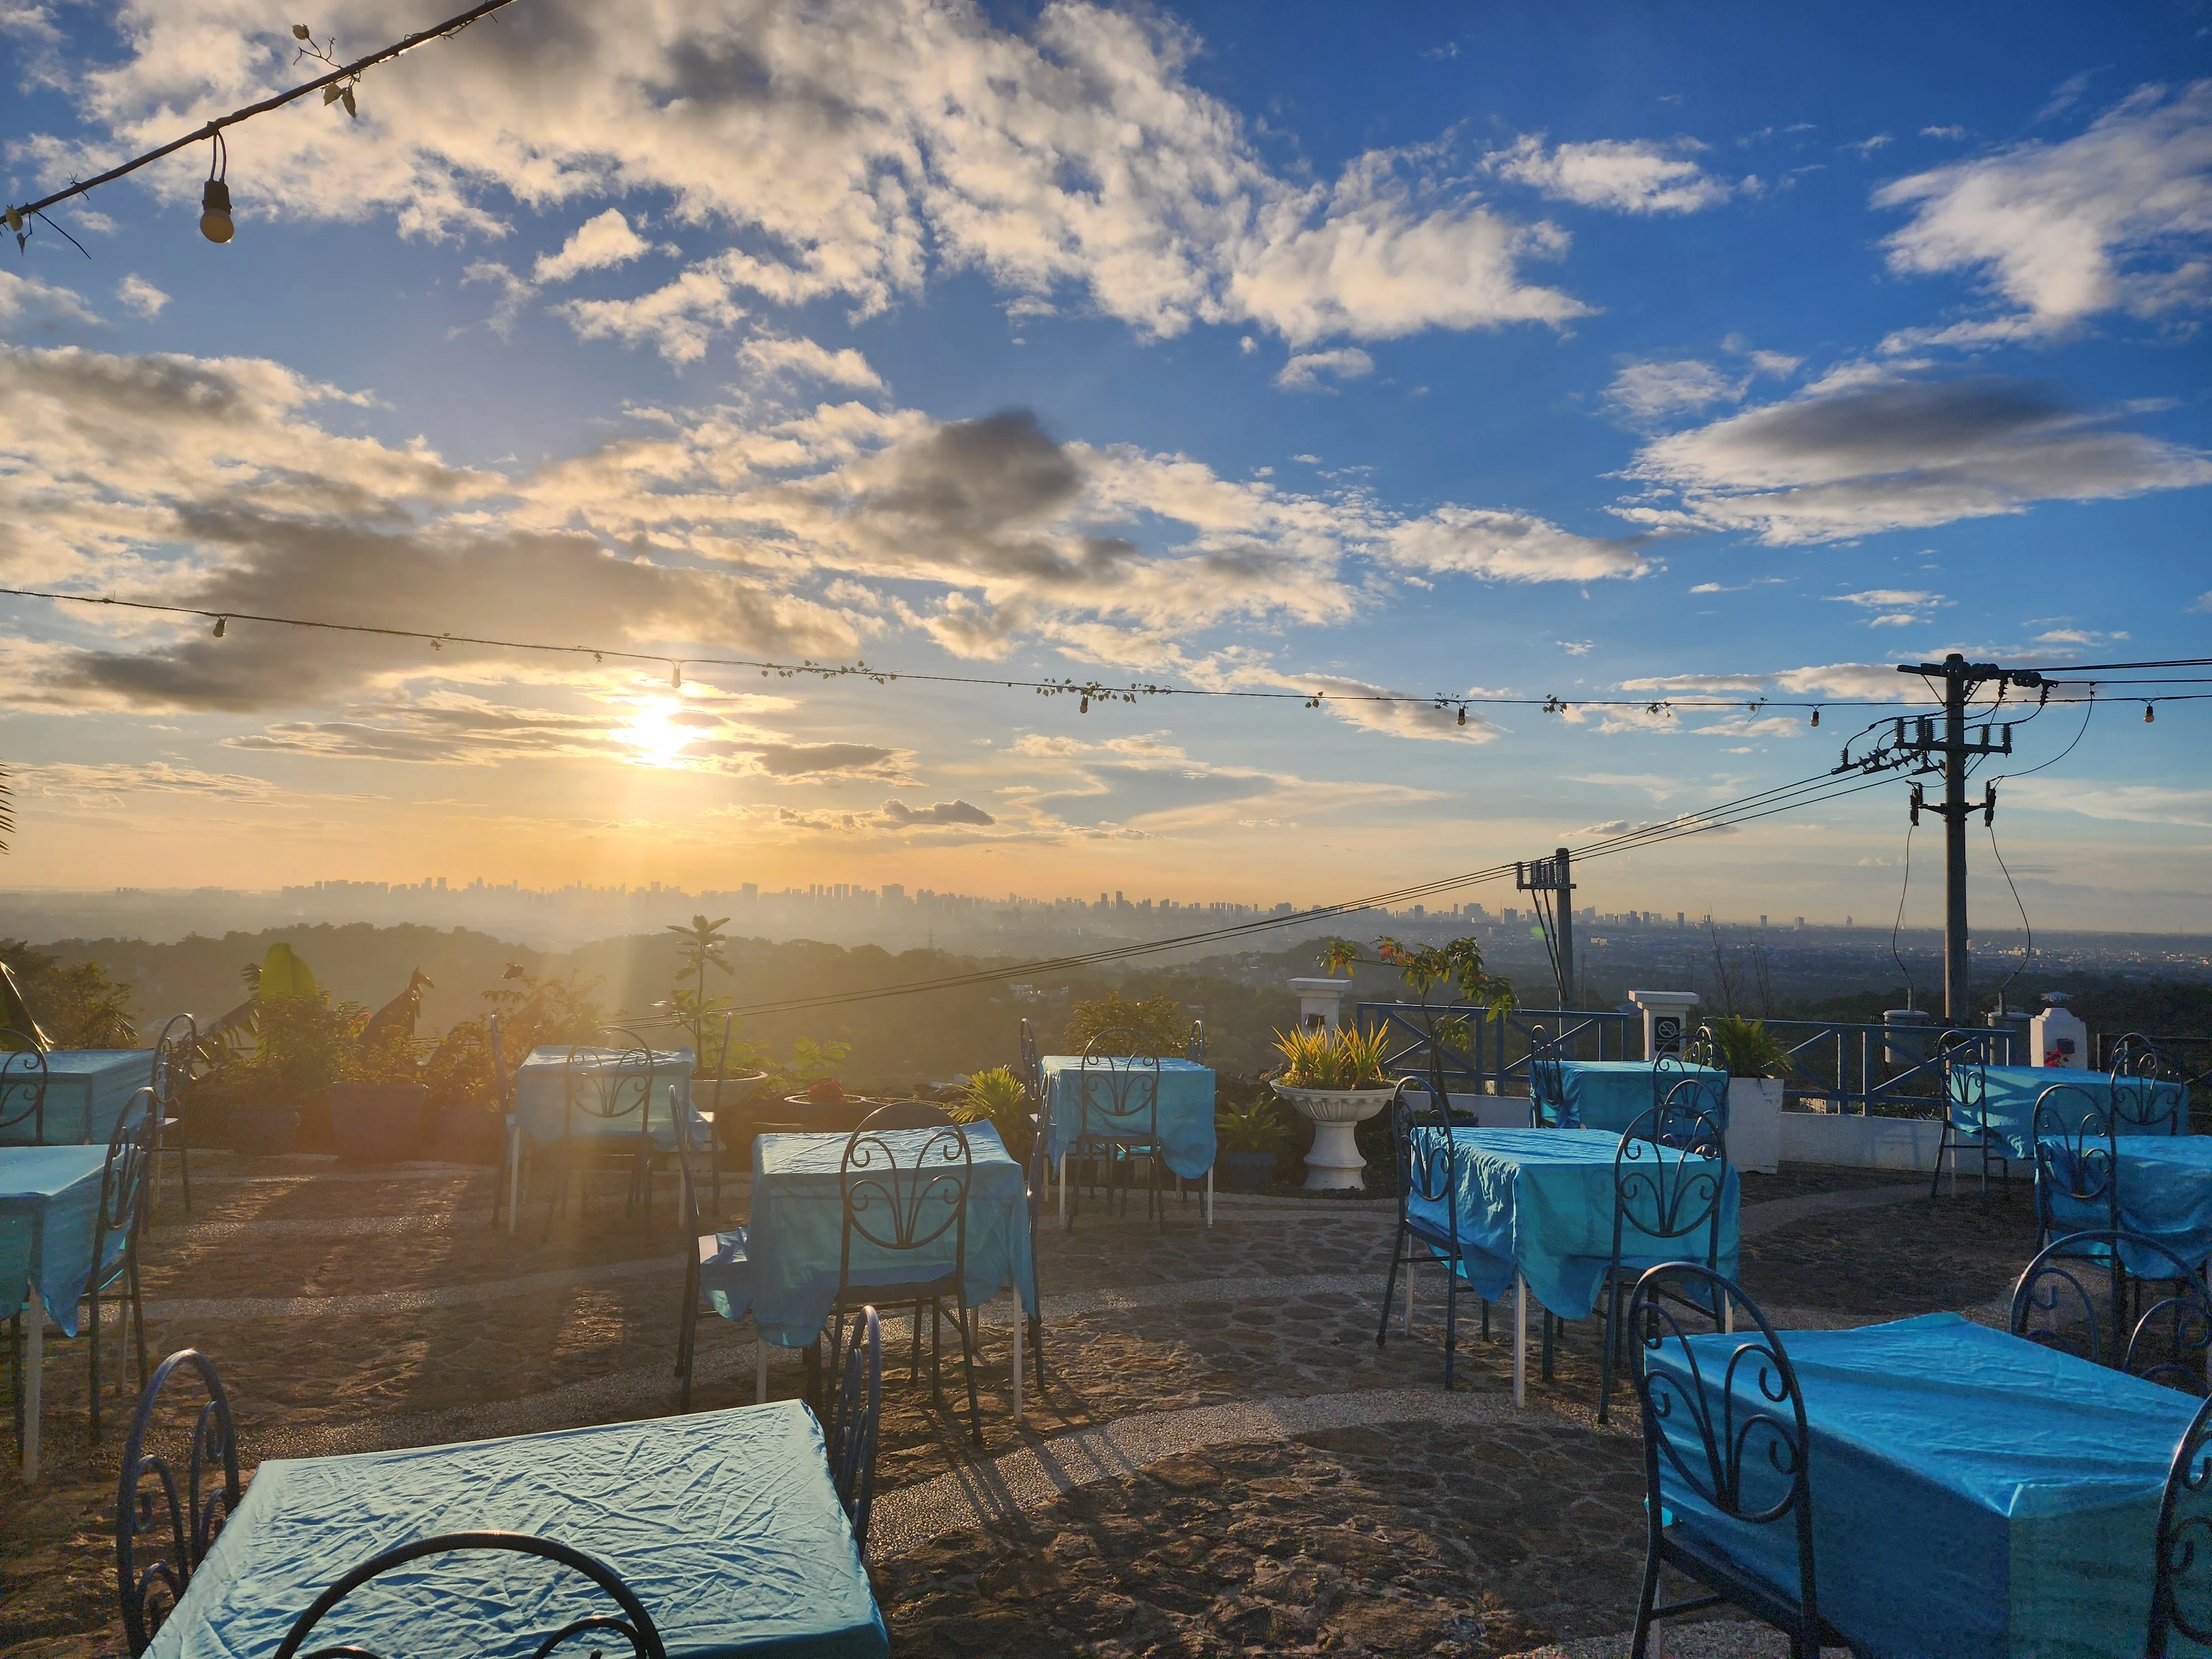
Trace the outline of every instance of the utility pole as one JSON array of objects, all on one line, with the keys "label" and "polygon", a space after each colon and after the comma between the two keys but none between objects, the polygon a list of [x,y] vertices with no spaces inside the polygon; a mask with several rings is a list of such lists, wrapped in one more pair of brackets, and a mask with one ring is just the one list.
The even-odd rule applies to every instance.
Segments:
[{"label": "utility pole", "polygon": [[[1986,786],[1983,801],[1970,804],[1966,798],[1966,767],[1969,757],[2012,753],[2012,724],[1983,724],[1978,738],[1969,738],[1966,709],[1973,693],[1984,684],[2033,687],[2043,683],[2035,671],[2004,669],[1994,664],[1969,664],[1961,653],[1952,653],[1940,664],[1899,665],[1898,672],[1942,681],[1943,710],[1940,738],[1932,716],[1896,721],[1895,746],[1899,751],[1920,755],[1932,767],[1939,755],[1945,794],[1941,804],[1929,804],[1917,784],[1911,797],[1912,822],[1917,824],[1921,810],[1934,811],[1944,819],[1946,830],[1946,891],[1944,969],[1944,1018],[1955,1026],[1968,1022],[1969,946],[1967,902],[1966,818],[1970,811],[1981,811],[1987,823],[1994,820],[1994,783]],[[1992,730],[2001,731],[2002,738],[1992,740]]]},{"label": "utility pole", "polygon": [[[1547,945],[1553,947],[1560,1009],[1575,1007],[1575,977],[1573,952],[1572,884],[1570,848],[1559,846],[1551,858],[1516,863],[1516,890],[1533,893],[1540,915],[1548,922]],[[1548,902],[1556,897],[1556,921],[1546,914],[1555,908]]]}]

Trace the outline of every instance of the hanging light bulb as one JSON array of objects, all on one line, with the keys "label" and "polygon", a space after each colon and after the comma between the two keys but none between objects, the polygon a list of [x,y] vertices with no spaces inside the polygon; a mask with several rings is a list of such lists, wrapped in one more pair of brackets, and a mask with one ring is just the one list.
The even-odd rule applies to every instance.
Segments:
[{"label": "hanging light bulb", "polygon": [[199,223],[203,235],[212,243],[225,244],[234,236],[231,200],[227,184],[227,146],[220,131],[214,137],[210,174],[203,191],[203,212]]},{"label": "hanging light bulb", "polygon": [[672,688],[680,690],[683,685],[683,680],[680,663],[672,664]]},{"label": "hanging light bulb", "polygon": [[1458,710],[1456,724],[1463,727],[1467,723],[1467,712],[1465,707],[1462,706]]},{"label": "hanging light bulb", "polygon": [[2154,708],[2150,702],[2145,702],[2143,718],[2145,723],[2154,723]]},{"label": "hanging light bulb", "polygon": [[1820,710],[1816,708],[1811,714],[1810,724],[1811,727],[1817,729],[1820,724]]},{"label": "hanging light bulb", "polygon": [[1082,714],[1087,714],[1090,704],[1090,699],[1087,694],[1083,696],[1080,701],[1079,712]]},{"label": "hanging light bulb", "polygon": [[212,631],[212,636],[218,639],[224,637],[227,626],[227,617],[218,617]]}]

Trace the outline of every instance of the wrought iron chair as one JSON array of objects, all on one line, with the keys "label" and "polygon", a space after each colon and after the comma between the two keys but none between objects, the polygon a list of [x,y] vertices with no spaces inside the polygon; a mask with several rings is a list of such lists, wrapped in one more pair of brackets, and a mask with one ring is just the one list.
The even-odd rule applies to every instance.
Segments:
[{"label": "wrought iron chair", "polygon": [[134,1334],[138,1375],[142,1389],[148,1380],[149,1367],[140,1284],[138,1243],[147,1204],[153,1137],[158,1133],[158,1108],[153,1090],[143,1087],[133,1096],[112,1131],[104,1165],[99,1210],[96,1214],[92,1272],[83,1293],[90,1307],[88,1335],[90,1381],[89,1421],[91,1436],[96,1442],[101,1434],[100,1324],[102,1303],[112,1291],[118,1304],[118,1348]]},{"label": "wrought iron chair", "polygon": [[[1604,1278],[1607,1314],[1598,1418],[1607,1421],[1611,1385],[1624,1328],[1620,1318],[1624,1291],[1632,1277],[1639,1288],[1652,1261],[1646,1240],[1692,1241],[1703,1231],[1703,1268],[1717,1274],[1717,1244],[1729,1173],[1723,1129],[1700,1106],[1710,1091],[1693,1076],[1676,1083],[1668,1100],[1638,1116],[1622,1134],[1614,1158],[1612,1251]],[[1723,1310],[1716,1302],[1708,1310],[1718,1322]],[[1625,1256],[1624,1245],[1632,1243],[1640,1257]],[[1641,1236],[1631,1241],[1626,1236],[1632,1226]],[[1686,1261],[1687,1251],[1667,1254]]]},{"label": "wrought iron chair", "polygon": [[2185,1079],[2149,1039],[2134,1032],[2123,1036],[2115,1049],[2109,1074],[2111,1111],[2116,1133],[2180,1134],[2187,1133]]},{"label": "wrought iron chair", "polygon": [[[1399,1213],[1376,1337],[1378,1351],[1385,1345],[1399,1269],[1406,1272],[1405,1331],[1412,1333],[1415,1267],[1429,1261],[1443,1267],[1446,1280],[1446,1319],[1444,1348],[1444,1387],[1449,1391],[1455,1385],[1456,1336],[1456,1295],[1466,1261],[1459,1236],[1456,1197],[1457,1153],[1449,1103],[1426,1079],[1410,1075],[1397,1081],[1390,1105],[1394,1146],[1398,1166]],[[1442,1217],[1414,1212],[1415,1202],[1441,1207]],[[1484,1334],[1488,1334],[1488,1303],[1483,1300]]]},{"label": "wrought iron chair", "polygon": [[[161,1625],[179,1603],[218,1532],[241,1500],[237,1443],[227,1392],[213,1360],[187,1348],[166,1358],[142,1392],[124,1451],[114,1517],[118,1586],[126,1638],[134,1659],[146,1650]],[[187,1368],[196,1372],[210,1397],[193,1421],[181,1471],[185,1481],[179,1491],[179,1466],[149,1446],[157,1405],[171,1375]],[[221,1486],[211,1492],[202,1489],[220,1473]]]},{"label": "wrought iron chair", "polygon": [[[2011,1301],[2010,1328],[2019,1336],[2184,1392],[2204,1394],[2212,1356],[2212,1301],[2198,1273],[2163,1244],[2115,1228],[2066,1234],[2039,1254],[2016,1283]],[[2130,1309],[2130,1286],[2138,1303],[2145,1283],[2164,1287],[2147,1308]],[[2154,1265],[2155,1271],[2130,1273],[2123,1262],[2123,1251]],[[2100,1308],[2095,1281],[2101,1279],[2104,1296]]]},{"label": "wrought iron chair", "polygon": [[[1077,1132],[1066,1145],[1066,1155],[1081,1163],[1103,1158],[1109,1212],[1117,1178],[1126,1215],[1131,1166],[1141,1158],[1148,1168],[1146,1217],[1157,1215],[1160,1229],[1165,1230],[1165,1209],[1161,1193],[1160,1170],[1164,1161],[1158,1128],[1160,1060],[1149,1039],[1127,1028],[1097,1034],[1085,1048],[1080,1069],[1073,1080],[1077,1088]],[[1067,1224],[1072,1231],[1078,1206],[1070,1204]]]},{"label": "wrought iron chair", "polygon": [[1653,1060],[1653,1105],[1657,1108],[1680,1097],[1678,1091],[1685,1083],[1691,1084],[1705,1103],[1700,1107],[1725,1133],[1727,1127],[1728,1083],[1725,1075],[1717,1083],[1706,1074],[1716,1070],[1725,1071],[1720,1063],[1720,1050],[1709,1026],[1701,1025],[1694,1031],[1685,1035],[1675,1049],[1662,1053]]},{"label": "wrought iron chair", "polygon": [[[573,1620],[547,1636],[533,1650],[533,1659],[545,1659],[562,1644],[579,1636],[590,1635],[596,1644],[609,1632],[626,1638],[634,1659],[666,1659],[665,1646],[646,1607],[611,1568],[595,1558],[556,1540],[511,1532],[473,1531],[442,1534],[401,1545],[356,1566],[323,1593],[291,1626],[273,1659],[298,1659],[316,1627],[353,1591],[384,1575],[430,1556],[474,1551],[502,1551],[537,1557],[568,1568],[591,1581],[616,1604],[617,1613],[591,1614]],[[341,1643],[309,1650],[305,1659],[377,1659],[371,1650],[355,1643]],[[410,1589],[419,1595],[426,1574],[407,1573]]]},{"label": "wrought iron chair", "polygon": [[2153,1602],[2146,1648],[2147,1659],[2166,1659],[2173,1632],[2199,1646],[2212,1644],[2212,1501],[2206,1495],[2212,1484],[2212,1400],[2199,1407],[2176,1449],[2164,1490],[2156,1535]]},{"label": "wrought iron chair", "polygon": [[[923,1103],[900,1103],[876,1109],[848,1139],[839,1168],[842,1209],[838,1286],[831,1310],[833,1352],[842,1345],[842,1319],[865,1308],[911,1310],[918,1359],[921,1310],[927,1307],[931,1322],[931,1381],[933,1398],[941,1404],[941,1324],[944,1301],[955,1302],[974,1445],[982,1444],[975,1369],[974,1339],[965,1289],[965,1254],[968,1203],[973,1183],[973,1154],[964,1131],[957,1123],[922,1121],[924,1110],[942,1118],[941,1111]],[[935,1252],[949,1234],[953,1241],[953,1260],[947,1269],[933,1264],[913,1279],[855,1285],[852,1274],[855,1238],[869,1251],[901,1255]],[[904,1159],[886,1136],[903,1128],[924,1136]],[[810,1372],[819,1369],[820,1339],[809,1351]]]},{"label": "wrought iron chair", "polygon": [[881,1409],[882,1348],[880,1322],[875,1308],[865,1305],[848,1329],[834,1406],[825,1437],[828,1461],[833,1483],[850,1522],[856,1545],[864,1557],[872,1501],[875,1457]]},{"label": "wrought iron chair", "polygon": [[43,1145],[45,1105],[49,1080],[47,1056],[31,1037],[13,1029],[0,1030],[0,1145]]},{"label": "wrought iron chair", "polygon": [[1203,1064],[1207,1052],[1207,1041],[1204,1019],[1194,1019],[1188,1033],[1185,1048],[1185,1058],[1193,1064]]},{"label": "wrought iron chair", "polygon": [[1948,1156],[1953,1196],[1956,1196],[1959,1155],[1970,1149],[1979,1153],[1982,1194],[1987,1197],[1989,1170],[1993,1162],[2001,1164],[2003,1186],[2008,1194],[2012,1159],[2010,1146],[1999,1127],[1992,1127],[1987,1117],[1987,1048],[1984,1038],[1954,1031],[1943,1038],[1938,1051],[1944,1100],[1942,1133],[1930,1184],[1930,1200],[1936,1197]]},{"label": "wrought iron chair", "polygon": [[[1635,1285],[1627,1315],[1635,1346],[1633,1379],[1642,1415],[1646,1474],[1647,1551],[1632,1650],[1634,1659],[1646,1659],[1654,1623],[1726,1603],[1738,1607],[1788,1635],[1793,1659],[1817,1659],[1822,1647],[1847,1644],[1818,1612],[1808,1421],[1796,1373],[1773,1328],[1741,1288],[1709,1267],[1677,1261],[1650,1268]],[[1776,1582],[1740,1564],[1753,1553],[1739,1547],[1764,1527],[1792,1527],[1797,1559],[1796,1583]],[[1669,1568],[1705,1586],[1708,1593],[1661,1607],[1657,1601],[1662,1569]],[[1718,1309],[1727,1332],[1686,1331],[1677,1316],[1686,1309],[1703,1319]]]},{"label": "wrought iron chair", "polygon": [[2037,1249],[2040,1251],[2065,1232],[2082,1231],[2079,1219],[2062,1223],[2057,1213],[2060,1201],[2100,1209],[2106,1229],[2118,1229],[2118,1157],[2114,1127],[2108,1114],[2090,1091],[2081,1085],[2061,1083],[2046,1087],[2038,1097],[2032,1120],[2036,1172]]},{"label": "wrought iron chair", "polygon": [[1565,1127],[1566,1109],[1564,1096],[1564,1068],[1558,1049],[1540,1024],[1531,1027],[1528,1065],[1531,1127]]},{"label": "wrought iron chair", "polygon": [[[595,1033],[592,1041],[571,1045],[563,1061],[563,1133],[558,1146],[553,1190],[548,1200],[544,1235],[550,1237],[555,1215],[565,1206],[572,1176],[580,1182],[592,1167],[627,1167],[630,1177],[624,1200],[626,1214],[645,1199],[647,1231],[651,1229],[650,1178],[655,1155],[649,1126],[653,1091],[661,1073],[659,1060],[649,1042],[626,1028],[607,1027]],[[617,1132],[613,1127],[635,1115],[635,1133]]]},{"label": "wrought iron chair", "polygon": [[159,1205],[162,1156],[173,1152],[179,1158],[185,1206],[188,1213],[192,1210],[189,1155],[189,1127],[185,1108],[199,1054],[199,1036],[196,1021],[189,1013],[175,1015],[165,1024],[154,1048],[149,1079],[155,1103],[155,1133],[152,1147],[152,1191],[149,1203]]},{"label": "wrought iron chair", "polygon": [[698,1204],[698,1185],[691,1158],[690,1128],[684,1114],[678,1112],[676,1133],[679,1209],[684,1219],[685,1269],[675,1373],[680,1380],[679,1412],[690,1410],[698,1317],[703,1298],[714,1314],[734,1323],[746,1316],[751,1301],[751,1267],[747,1232],[742,1226],[720,1231],[707,1224]]}]

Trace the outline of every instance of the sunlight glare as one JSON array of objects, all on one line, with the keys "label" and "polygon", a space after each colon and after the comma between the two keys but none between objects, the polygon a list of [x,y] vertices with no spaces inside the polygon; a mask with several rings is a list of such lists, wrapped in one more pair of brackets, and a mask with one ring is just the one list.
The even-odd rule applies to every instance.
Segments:
[{"label": "sunlight glare", "polygon": [[672,718],[682,707],[677,699],[661,698],[640,708],[627,726],[617,729],[617,737],[635,748],[638,763],[664,768],[679,765],[684,750],[696,734],[692,730],[675,723]]}]

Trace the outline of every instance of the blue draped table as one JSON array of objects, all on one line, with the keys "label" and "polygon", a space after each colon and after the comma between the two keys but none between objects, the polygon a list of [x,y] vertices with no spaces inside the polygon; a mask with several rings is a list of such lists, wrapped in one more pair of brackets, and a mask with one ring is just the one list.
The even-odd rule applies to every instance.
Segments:
[{"label": "blue draped table", "polygon": [[[1617,1135],[1658,1103],[1652,1066],[1650,1062],[1563,1060],[1560,1064],[1562,1101],[1546,1103],[1564,1114],[1563,1127],[1608,1131]],[[1716,1067],[1686,1067],[1668,1073],[1669,1086],[1692,1077],[1700,1083],[1698,1109],[1713,1115],[1717,1127],[1726,1132],[1728,1073]]]},{"label": "blue draped table", "polygon": [[[805,1656],[810,1659],[878,1659],[888,1653],[887,1634],[827,1468],[821,1430],[801,1402],[787,1402],[446,1446],[260,1463],[241,1503],[149,1650],[155,1659],[258,1659],[274,1650],[294,1620],[346,1571],[383,1551],[431,1534],[474,1529],[513,1530],[550,1537],[606,1562],[645,1605],[672,1657]],[[512,1555],[480,1553],[421,1559],[354,1593],[318,1626],[313,1646],[350,1641],[388,1655],[468,1654],[526,1659],[542,1638],[575,1616],[613,1610],[611,1601],[575,1574]]]},{"label": "blue draped table", "polygon": [[[573,1076],[578,1102],[573,1111],[567,1105],[571,1074],[567,1046],[548,1045],[533,1048],[516,1070],[514,1083],[515,1113],[520,1133],[536,1145],[558,1140],[572,1133],[582,1137],[637,1135],[640,1125],[635,1104],[626,1115],[605,1119],[586,1109],[586,1103],[604,1086],[615,1091],[617,1103],[630,1104],[636,1092],[629,1079],[643,1077],[646,1067],[635,1059],[638,1050],[590,1049],[579,1052]],[[705,1124],[690,1108],[693,1054],[688,1050],[653,1052],[651,1099],[647,1107],[646,1127],[659,1152],[674,1151],[676,1111],[685,1111],[697,1135],[705,1133]]]},{"label": "blue draped table", "polygon": [[0,1146],[0,1314],[25,1309],[23,1471],[26,1482],[37,1480],[39,1461],[44,1324],[40,1307],[68,1336],[77,1334],[79,1302],[91,1277],[106,1150],[105,1146]]},{"label": "blue draped table", "polygon": [[[2170,1461],[2200,1401],[2194,1398],[1943,1313],[1848,1331],[1783,1331],[1779,1339],[1798,1376],[1808,1420],[1819,1610],[1869,1659],[2102,1659],[2142,1651],[2149,1611],[2156,1519]],[[1773,1585],[1797,1583],[1795,1523],[1748,1527],[1720,1516],[1686,1492],[1671,1465],[1662,1462],[1662,1493],[1676,1522]],[[1692,1339],[1711,1403],[1741,1334]],[[1657,1370],[1680,1381],[1687,1374],[1673,1341],[1646,1355]],[[1739,1409],[1773,1409],[1755,1399],[1756,1367],[1745,1364],[1735,1384]],[[1687,1413],[1676,1409],[1680,1451],[1700,1457]],[[1765,1492],[1747,1477],[1747,1502]]]},{"label": "blue draped table", "polygon": [[[2110,1116],[2112,1085],[2108,1073],[2067,1068],[1993,1066],[1983,1068],[1985,1091],[1982,1119],[1989,1132],[2002,1139],[2013,1159],[2031,1163],[2033,1112],[2041,1093],[2055,1085],[2066,1084],[2085,1091],[2098,1109]],[[2053,1104],[2076,1123],[2085,1106],[2081,1096],[2069,1092]],[[2188,1127],[2186,1085],[2170,1084],[2159,1086],[2180,1090],[2179,1120],[2185,1133]],[[2131,1135],[2147,1132],[2132,1124],[2116,1125],[2121,1133]],[[1970,1115],[1954,1103],[1952,1109],[1964,1121]],[[2123,1085],[2138,1091],[2147,1085],[2138,1080]]]},{"label": "blue draped table", "polygon": [[[1215,1074],[1211,1068],[1185,1059],[1162,1059],[1158,1080],[1159,1133],[1168,1168],[1181,1177],[1194,1180],[1211,1174],[1215,1158]],[[1092,1082],[1085,1085],[1082,1056],[1046,1055],[1040,1062],[1043,1078],[1047,1157],[1056,1165],[1082,1129],[1082,1096],[1087,1085],[1097,1107],[1109,1109],[1113,1103],[1112,1085],[1101,1076],[1108,1066],[1094,1060]],[[1128,1085],[1127,1099],[1140,1098],[1143,1081]],[[1113,1069],[1129,1070],[1127,1060],[1111,1060]]]},{"label": "blue draped table", "polygon": [[[2118,1162],[2113,1178],[2118,1198],[2118,1228],[2166,1246],[2185,1264],[2194,1267],[2212,1257],[2212,1136],[2132,1134],[2118,1138],[2114,1144]],[[2049,1196],[2056,1231],[2102,1229],[2112,1224],[2104,1203],[2073,1201],[2055,1192]],[[2121,1256],[2129,1271],[2161,1278],[2171,1273],[2171,1266],[2125,1247]],[[2071,1182],[2071,1152],[2062,1140],[2047,1138],[2056,1174],[2062,1182]]]},{"label": "blue draped table", "polygon": [[[48,1146],[89,1144],[105,1147],[135,1091],[150,1084],[153,1054],[151,1050],[58,1050],[48,1052],[42,1141]],[[27,1145],[33,1141],[32,1125],[27,1121],[3,1132],[7,1144]],[[22,1104],[23,1072],[10,1073],[9,1106],[11,1111]]]}]

